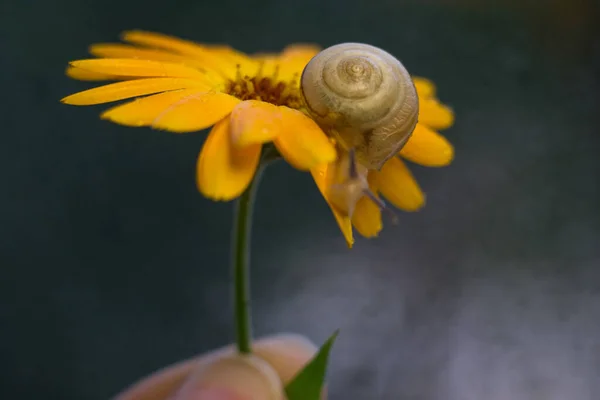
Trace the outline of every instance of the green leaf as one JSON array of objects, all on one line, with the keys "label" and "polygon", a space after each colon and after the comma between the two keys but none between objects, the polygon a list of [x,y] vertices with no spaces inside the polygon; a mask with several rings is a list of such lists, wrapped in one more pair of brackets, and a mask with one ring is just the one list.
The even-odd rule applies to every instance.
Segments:
[{"label": "green leaf", "polygon": [[326,341],[315,356],[295,377],[285,388],[288,400],[319,400],[324,382],[330,351],[334,342],[338,335],[339,329]]}]

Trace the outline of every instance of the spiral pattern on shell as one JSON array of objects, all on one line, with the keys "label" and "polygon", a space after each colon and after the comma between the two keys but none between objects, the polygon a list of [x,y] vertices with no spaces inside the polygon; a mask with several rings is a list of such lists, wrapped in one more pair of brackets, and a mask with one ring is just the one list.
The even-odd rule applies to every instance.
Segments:
[{"label": "spiral pattern on shell", "polygon": [[367,57],[351,55],[342,59],[333,58],[329,58],[324,65],[322,72],[323,82],[331,92],[343,97],[353,99],[361,99],[371,95],[378,90],[382,82],[382,75],[380,69],[372,62]]},{"label": "spiral pattern on shell", "polygon": [[330,47],[320,52],[308,63],[303,72],[301,80],[301,90],[309,113],[328,133],[340,140],[345,147],[355,149],[359,162],[371,169],[379,169],[385,162],[399,151],[411,135],[418,119],[418,101],[416,91],[409,73],[397,59],[383,50],[370,45],[355,43],[346,43]]}]

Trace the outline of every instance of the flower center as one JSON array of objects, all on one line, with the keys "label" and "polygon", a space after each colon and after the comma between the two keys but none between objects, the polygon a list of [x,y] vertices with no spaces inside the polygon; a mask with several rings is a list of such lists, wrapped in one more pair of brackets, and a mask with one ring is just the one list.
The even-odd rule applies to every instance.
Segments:
[{"label": "flower center", "polygon": [[288,82],[280,81],[277,76],[278,74],[277,68],[271,77],[262,75],[261,70],[254,76],[242,75],[238,66],[238,73],[236,79],[228,82],[226,86],[226,92],[231,95],[241,100],[255,100],[267,102],[279,106],[286,106],[295,109],[302,107],[302,100],[296,76]]}]

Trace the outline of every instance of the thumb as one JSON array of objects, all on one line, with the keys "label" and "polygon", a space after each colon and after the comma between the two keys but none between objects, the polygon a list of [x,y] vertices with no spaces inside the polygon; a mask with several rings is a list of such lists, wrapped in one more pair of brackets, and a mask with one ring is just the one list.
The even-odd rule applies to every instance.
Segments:
[{"label": "thumb", "polygon": [[283,386],[277,373],[267,362],[256,356],[252,355],[232,354],[217,358],[201,367],[192,374],[175,394],[172,400],[280,400],[284,398]]}]

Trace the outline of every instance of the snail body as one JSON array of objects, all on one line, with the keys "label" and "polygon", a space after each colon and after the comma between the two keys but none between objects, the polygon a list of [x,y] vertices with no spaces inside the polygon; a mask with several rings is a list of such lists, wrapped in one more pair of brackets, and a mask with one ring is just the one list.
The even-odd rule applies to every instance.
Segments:
[{"label": "snail body", "polygon": [[391,157],[395,156],[409,139],[416,125],[418,117],[418,99],[415,87],[408,72],[399,60],[383,50],[373,46],[359,43],[344,43],[327,48],[313,57],[306,66],[303,72],[300,85],[307,111],[327,133],[336,138],[342,147],[355,152],[357,162],[369,169],[379,170]]}]

